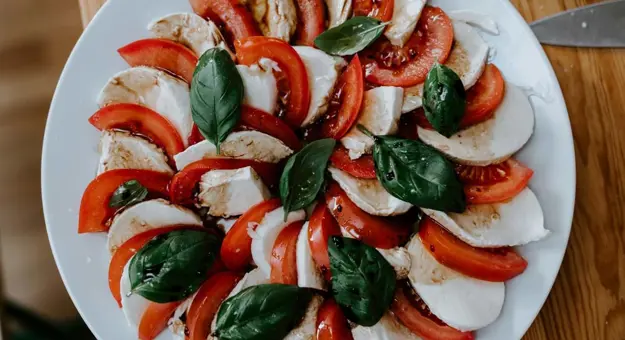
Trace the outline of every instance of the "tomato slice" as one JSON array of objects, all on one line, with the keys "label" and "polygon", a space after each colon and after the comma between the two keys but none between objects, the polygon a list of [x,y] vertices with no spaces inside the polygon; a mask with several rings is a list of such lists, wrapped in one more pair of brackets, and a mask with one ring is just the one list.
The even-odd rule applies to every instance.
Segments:
[{"label": "tomato slice", "polygon": [[275,198],[260,203],[252,207],[241,216],[240,216],[226,235],[223,241],[220,252],[221,257],[225,265],[228,269],[236,272],[245,270],[249,265],[252,259],[251,248],[252,240],[248,233],[250,223],[255,224],[260,223],[266,214],[280,207],[281,203],[280,198]]},{"label": "tomato slice", "polygon": [[211,323],[220,306],[241,278],[240,275],[230,272],[220,272],[209,278],[200,288],[197,292],[189,308],[187,315],[187,327],[189,330],[189,340],[205,340],[211,333]]},{"label": "tomato slice", "polygon": [[[412,289],[409,285],[404,285],[400,284],[396,290],[393,302],[390,308],[396,317],[412,332],[425,340],[471,340],[475,338],[471,332],[462,332],[447,325],[432,314],[427,306],[417,295],[414,303],[409,298],[405,290]],[[415,291],[411,291],[412,294],[416,295]]]},{"label": "tomato slice", "polygon": [[453,44],[454,36],[453,27],[450,19],[443,10],[437,7],[426,6],[423,10],[415,31],[407,43],[402,47],[394,46],[385,38],[379,39],[362,53],[363,59],[363,67],[365,71],[367,81],[378,85],[407,87],[416,85],[424,82],[430,69],[435,62],[443,64],[447,60]]},{"label": "tomato slice", "polygon": [[181,303],[181,301],[176,302],[158,303],[150,302],[141,318],[138,329],[139,339],[142,340],[150,340],[154,339],[165,329],[170,318]]},{"label": "tomato slice", "polygon": [[280,175],[276,164],[266,163],[250,160],[222,158],[210,158],[200,160],[190,164],[172,178],[170,186],[170,200],[176,204],[193,204],[193,192],[197,184],[205,173],[212,170],[238,169],[251,166],[263,180],[270,187],[276,184],[278,175]]},{"label": "tomato slice", "polygon": [[124,60],[132,67],[139,66],[147,66],[162,69],[174,74],[190,83],[198,61],[198,58],[192,50],[185,46],[168,39],[162,39],[153,38],[135,41],[117,50]]},{"label": "tomato slice", "polygon": [[239,0],[190,0],[191,5],[195,13],[203,17],[208,17],[215,21],[226,24],[226,29],[233,40],[246,38],[252,36],[262,35],[255,22],[252,15],[245,6]]},{"label": "tomato slice", "polygon": [[383,22],[391,21],[392,17],[394,8],[394,0],[355,0],[353,6],[354,16],[367,16],[375,18]]},{"label": "tomato slice", "polygon": [[165,150],[171,160],[177,154],[184,151],[184,144],[180,136],[175,128],[166,118],[154,111],[141,105],[125,103],[107,105],[99,110],[89,118],[89,122],[95,127],[100,130],[113,129],[120,129],[143,135]]},{"label": "tomato slice", "polygon": [[311,96],[306,69],[304,64],[295,49],[286,42],[279,39],[259,36],[256,36],[238,40],[235,44],[237,58],[240,63],[246,65],[251,65],[256,63],[262,58],[268,58],[276,62],[280,68],[281,72],[274,71],[278,80],[279,97],[286,101],[285,108],[286,112],[280,112],[277,116],[284,116],[285,121],[293,128],[299,128],[308,114]]},{"label": "tomato slice", "polygon": [[297,242],[299,234],[304,223],[304,221],[297,221],[290,224],[280,232],[273,246],[271,259],[270,261],[271,269],[270,282],[284,284],[297,285],[298,281],[297,267],[296,258]]},{"label": "tomato slice", "polygon": [[341,170],[344,171],[357,178],[368,179],[375,179],[376,177],[374,161],[372,155],[364,155],[353,161],[349,156],[349,152],[345,147],[339,146],[333,153],[330,158],[332,165]]},{"label": "tomato slice", "polygon": [[513,159],[509,159],[503,163],[490,165],[485,167],[469,166],[457,166],[456,170],[459,176],[460,181],[465,183],[464,191],[468,203],[473,204],[489,204],[503,202],[513,198],[526,188],[533,174],[532,170],[521,163]]},{"label": "tomato slice", "polygon": [[316,37],[325,31],[325,6],[322,0],[296,0],[295,3],[297,7],[297,18],[299,18],[297,31],[296,33],[297,39],[297,44],[300,45],[314,46],[314,41]]},{"label": "tomato slice", "polygon": [[327,281],[331,280],[330,263],[328,252],[328,241],[331,236],[341,236],[341,231],[335,219],[324,204],[317,204],[310,218],[308,228],[308,238],[309,246],[311,250],[312,256],[316,264]]},{"label": "tomato slice", "polygon": [[503,282],[513,278],[522,273],[527,268],[527,261],[519,255],[511,248],[498,248],[494,249],[476,248],[465,243],[447,231],[430,218],[424,218],[420,226],[419,235],[423,244],[439,263],[444,265],[468,276],[487,281],[498,282]]},{"label": "tomato slice", "polygon": [[298,151],[301,147],[301,142],[293,130],[285,123],[280,119],[264,111],[253,108],[247,106],[243,106],[240,123],[242,128],[254,130],[268,134],[280,140],[291,149]]},{"label": "tomato slice", "polygon": [[368,245],[376,248],[389,249],[402,245],[408,241],[411,231],[410,225],[398,218],[388,218],[369,215],[355,205],[337,183],[333,182],[328,188],[325,195],[326,203],[331,213],[337,221],[340,227],[353,237],[363,242]]},{"label": "tomato slice", "polygon": [[127,169],[117,169],[104,172],[93,180],[87,187],[82,197],[79,214],[78,233],[83,233],[106,232],[109,228],[107,222],[114,214],[116,210],[109,207],[109,202],[111,197],[117,188],[124,183],[131,180],[136,180],[148,189],[149,193],[153,196],[165,198],[168,197],[167,187],[171,178],[169,174],[147,170]]},{"label": "tomato slice", "polygon": [[318,310],[316,325],[316,340],[354,340],[346,318],[343,313],[339,305],[334,301],[336,300],[330,298],[325,300]]}]

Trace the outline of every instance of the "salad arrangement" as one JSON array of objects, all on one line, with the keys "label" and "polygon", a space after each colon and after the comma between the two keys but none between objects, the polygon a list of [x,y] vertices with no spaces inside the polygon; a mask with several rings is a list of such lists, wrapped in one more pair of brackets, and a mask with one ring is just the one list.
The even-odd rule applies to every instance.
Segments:
[{"label": "salad arrangement", "polygon": [[107,247],[110,252],[109,285],[113,297],[140,339],[153,339],[168,328],[176,339],[474,339],[473,332],[497,320],[505,299],[505,282],[523,273],[528,264],[513,248],[548,236],[539,202],[527,185],[534,172],[512,157],[533,134],[534,114],[525,92],[505,80],[498,68],[488,61],[489,48],[480,31],[496,33],[496,24],[478,13],[465,11],[448,13],[421,0],[268,0],[262,1],[190,0],[195,13],[173,13],[148,24],[154,37],[133,42],[117,50],[130,67],[110,78],[98,97],[99,109],[88,121],[101,132],[98,174],[84,191],[79,214],[78,233],[107,233]]}]

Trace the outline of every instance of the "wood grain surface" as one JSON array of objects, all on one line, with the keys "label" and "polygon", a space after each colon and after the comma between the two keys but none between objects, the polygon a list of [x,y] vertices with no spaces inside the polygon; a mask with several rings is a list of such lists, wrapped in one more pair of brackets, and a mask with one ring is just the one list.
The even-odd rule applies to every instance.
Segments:
[{"label": "wood grain surface", "polygon": [[[577,167],[577,197],[573,228],[566,256],[554,287],[539,316],[523,339],[530,340],[580,339],[599,340],[625,340],[625,50],[564,48],[560,47],[545,47],[563,90],[570,116],[575,144]],[[565,10],[596,2],[588,0],[511,0],[514,5],[528,22]],[[84,22],[91,18],[105,0],[79,0],[82,6]]]}]

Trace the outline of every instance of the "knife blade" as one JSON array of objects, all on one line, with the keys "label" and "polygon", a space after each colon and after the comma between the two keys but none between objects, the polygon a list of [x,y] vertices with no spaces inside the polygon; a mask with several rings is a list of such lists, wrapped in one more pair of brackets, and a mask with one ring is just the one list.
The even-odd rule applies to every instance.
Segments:
[{"label": "knife blade", "polygon": [[570,10],[533,22],[530,26],[540,42],[549,45],[587,47],[625,47],[625,0],[616,0],[603,2]]}]

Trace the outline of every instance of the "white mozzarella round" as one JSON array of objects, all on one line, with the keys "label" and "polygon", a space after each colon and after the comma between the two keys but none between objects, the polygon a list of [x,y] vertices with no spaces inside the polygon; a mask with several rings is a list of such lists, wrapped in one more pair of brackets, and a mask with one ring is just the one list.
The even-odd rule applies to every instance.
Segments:
[{"label": "white mozzarella round", "polygon": [[388,40],[394,45],[401,47],[408,41],[413,34],[422,11],[426,4],[426,0],[395,0],[393,6],[393,13],[390,22],[384,33]]},{"label": "white mozzarella round", "polygon": [[241,3],[246,4],[253,16],[264,36],[277,38],[288,42],[295,31],[297,27],[297,11],[293,0],[267,0],[263,1],[251,0],[242,0]]},{"label": "white mozzarella round", "polygon": [[484,166],[504,161],[519,150],[527,143],[533,132],[535,119],[533,109],[527,96],[521,89],[514,85],[506,82],[506,91],[503,101],[495,112],[493,118],[481,123],[474,125],[447,138],[435,131],[418,127],[418,133],[421,141],[437,149],[455,161],[462,164]]},{"label": "white mozzarella round", "polygon": [[279,71],[279,66],[275,61],[265,58],[261,58],[257,64],[249,65],[237,65],[236,67],[242,79],[244,87],[244,99],[243,103],[249,106],[274,115],[277,105],[278,97],[277,81],[273,73],[274,70]]},{"label": "white mozzarella round", "polygon": [[224,218],[220,218],[216,223],[217,227],[219,228],[226,234],[230,231],[236,222],[238,218],[227,218],[229,219]]},{"label": "white mozzarella round", "polygon": [[149,170],[173,174],[174,172],[168,164],[168,158],[159,147],[140,137],[124,131],[110,130],[105,130],[102,134],[99,145],[100,156],[98,170],[98,174],[111,170],[118,169],[134,169]]},{"label": "white mozzarella round", "polygon": [[328,28],[332,28],[337,26],[345,22],[352,14],[352,0],[325,0],[326,5],[328,10]]},{"label": "white mozzarella round", "polygon": [[129,103],[143,105],[164,116],[176,129],[182,138],[184,145],[188,146],[188,138],[192,132],[193,124],[190,101],[189,86],[186,82],[157,69],[141,66],[125,70],[113,76],[104,87],[99,96],[98,101],[99,107],[119,103]]},{"label": "white mozzarella round", "polygon": [[397,247],[389,249],[384,249],[376,248],[378,251],[393,268],[396,273],[397,279],[400,280],[407,278],[411,267],[411,259],[410,254],[406,248],[402,247]]},{"label": "white mozzarella round", "polygon": [[331,166],[328,170],[333,178],[346,193],[350,199],[355,204],[361,209],[370,214],[380,216],[384,216],[399,215],[407,212],[412,206],[412,205],[397,198],[388,193],[377,179],[361,179],[354,177],[343,171]]},{"label": "white mozzarella round", "polygon": [[368,327],[358,325],[351,330],[352,334],[354,340],[421,340],[421,338],[413,333],[407,328],[391,313],[387,312],[383,316],[375,325]]},{"label": "white mozzarella round", "polygon": [[401,113],[407,113],[416,109],[422,107],[423,96],[424,84],[417,84],[417,85],[410,87],[405,88],[404,91],[403,103],[402,104]]},{"label": "white mozzarella round", "polygon": [[409,279],[416,292],[423,300],[434,315],[452,327],[462,331],[468,331],[480,329],[495,321],[499,315],[503,306],[505,295],[505,287],[503,282],[488,282],[468,277],[438,263],[424,246],[419,236],[415,235],[408,244],[408,250],[412,259],[412,265],[409,275]]},{"label": "white mozzarella round", "polygon": [[118,247],[134,236],[149,230],[175,225],[202,226],[202,220],[193,212],[183,207],[172,204],[167,201],[159,199],[142,202],[130,207],[123,211],[114,218],[108,233],[107,246],[112,255]]},{"label": "white mozzarella round", "polygon": [[422,209],[426,214],[463,241],[475,247],[485,247],[489,248],[524,245],[530,242],[537,241],[547,236],[550,232],[544,228],[544,219],[542,210],[537,198],[530,189],[526,188],[514,198],[504,203],[473,205],[469,205],[464,213],[448,213],[427,209]]},{"label": "white mozzarella round", "polygon": [[146,311],[151,302],[138,294],[131,293],[131,284],[129,276],[129,266],[131,261],[130,259],[124,268],[120,284],[120,288],[122,311],[129,325],[134,328],[137,328],[145,311]]},{"label": "white mozzarella round", "polygon": [[316,265],[313,258],[308,239],[308,222],[306,222],[303,227],[298,237],[296,249],[296,259],[298,282],[298,286],[303,287],[308,287],[323,290],[325,290],[325,281]]},{"label": "white mozzarella round", "polygon": [[283,206],[266,214],[260,224],[254,230],[248,231],[252,240],[251,250],[253,259],[258,268],[262,270],[268,278],[271,274],[271,268],[270,264],[271,256],[274,244],[280,232],[291,223],[298,221],[304,220],[306,216],[303,210],[294,211],[289,213],[286,220]]},{"label": "white mozzarella round", "polygon": [[499,30],[496,21],[492,19],[489,15],[471,10],[456,10],[452,11],[447,11],[447,15],[452,19],[456,21],[461,21],[471,25],[479,28],[488,33],[495,35],[499,35]]}]

